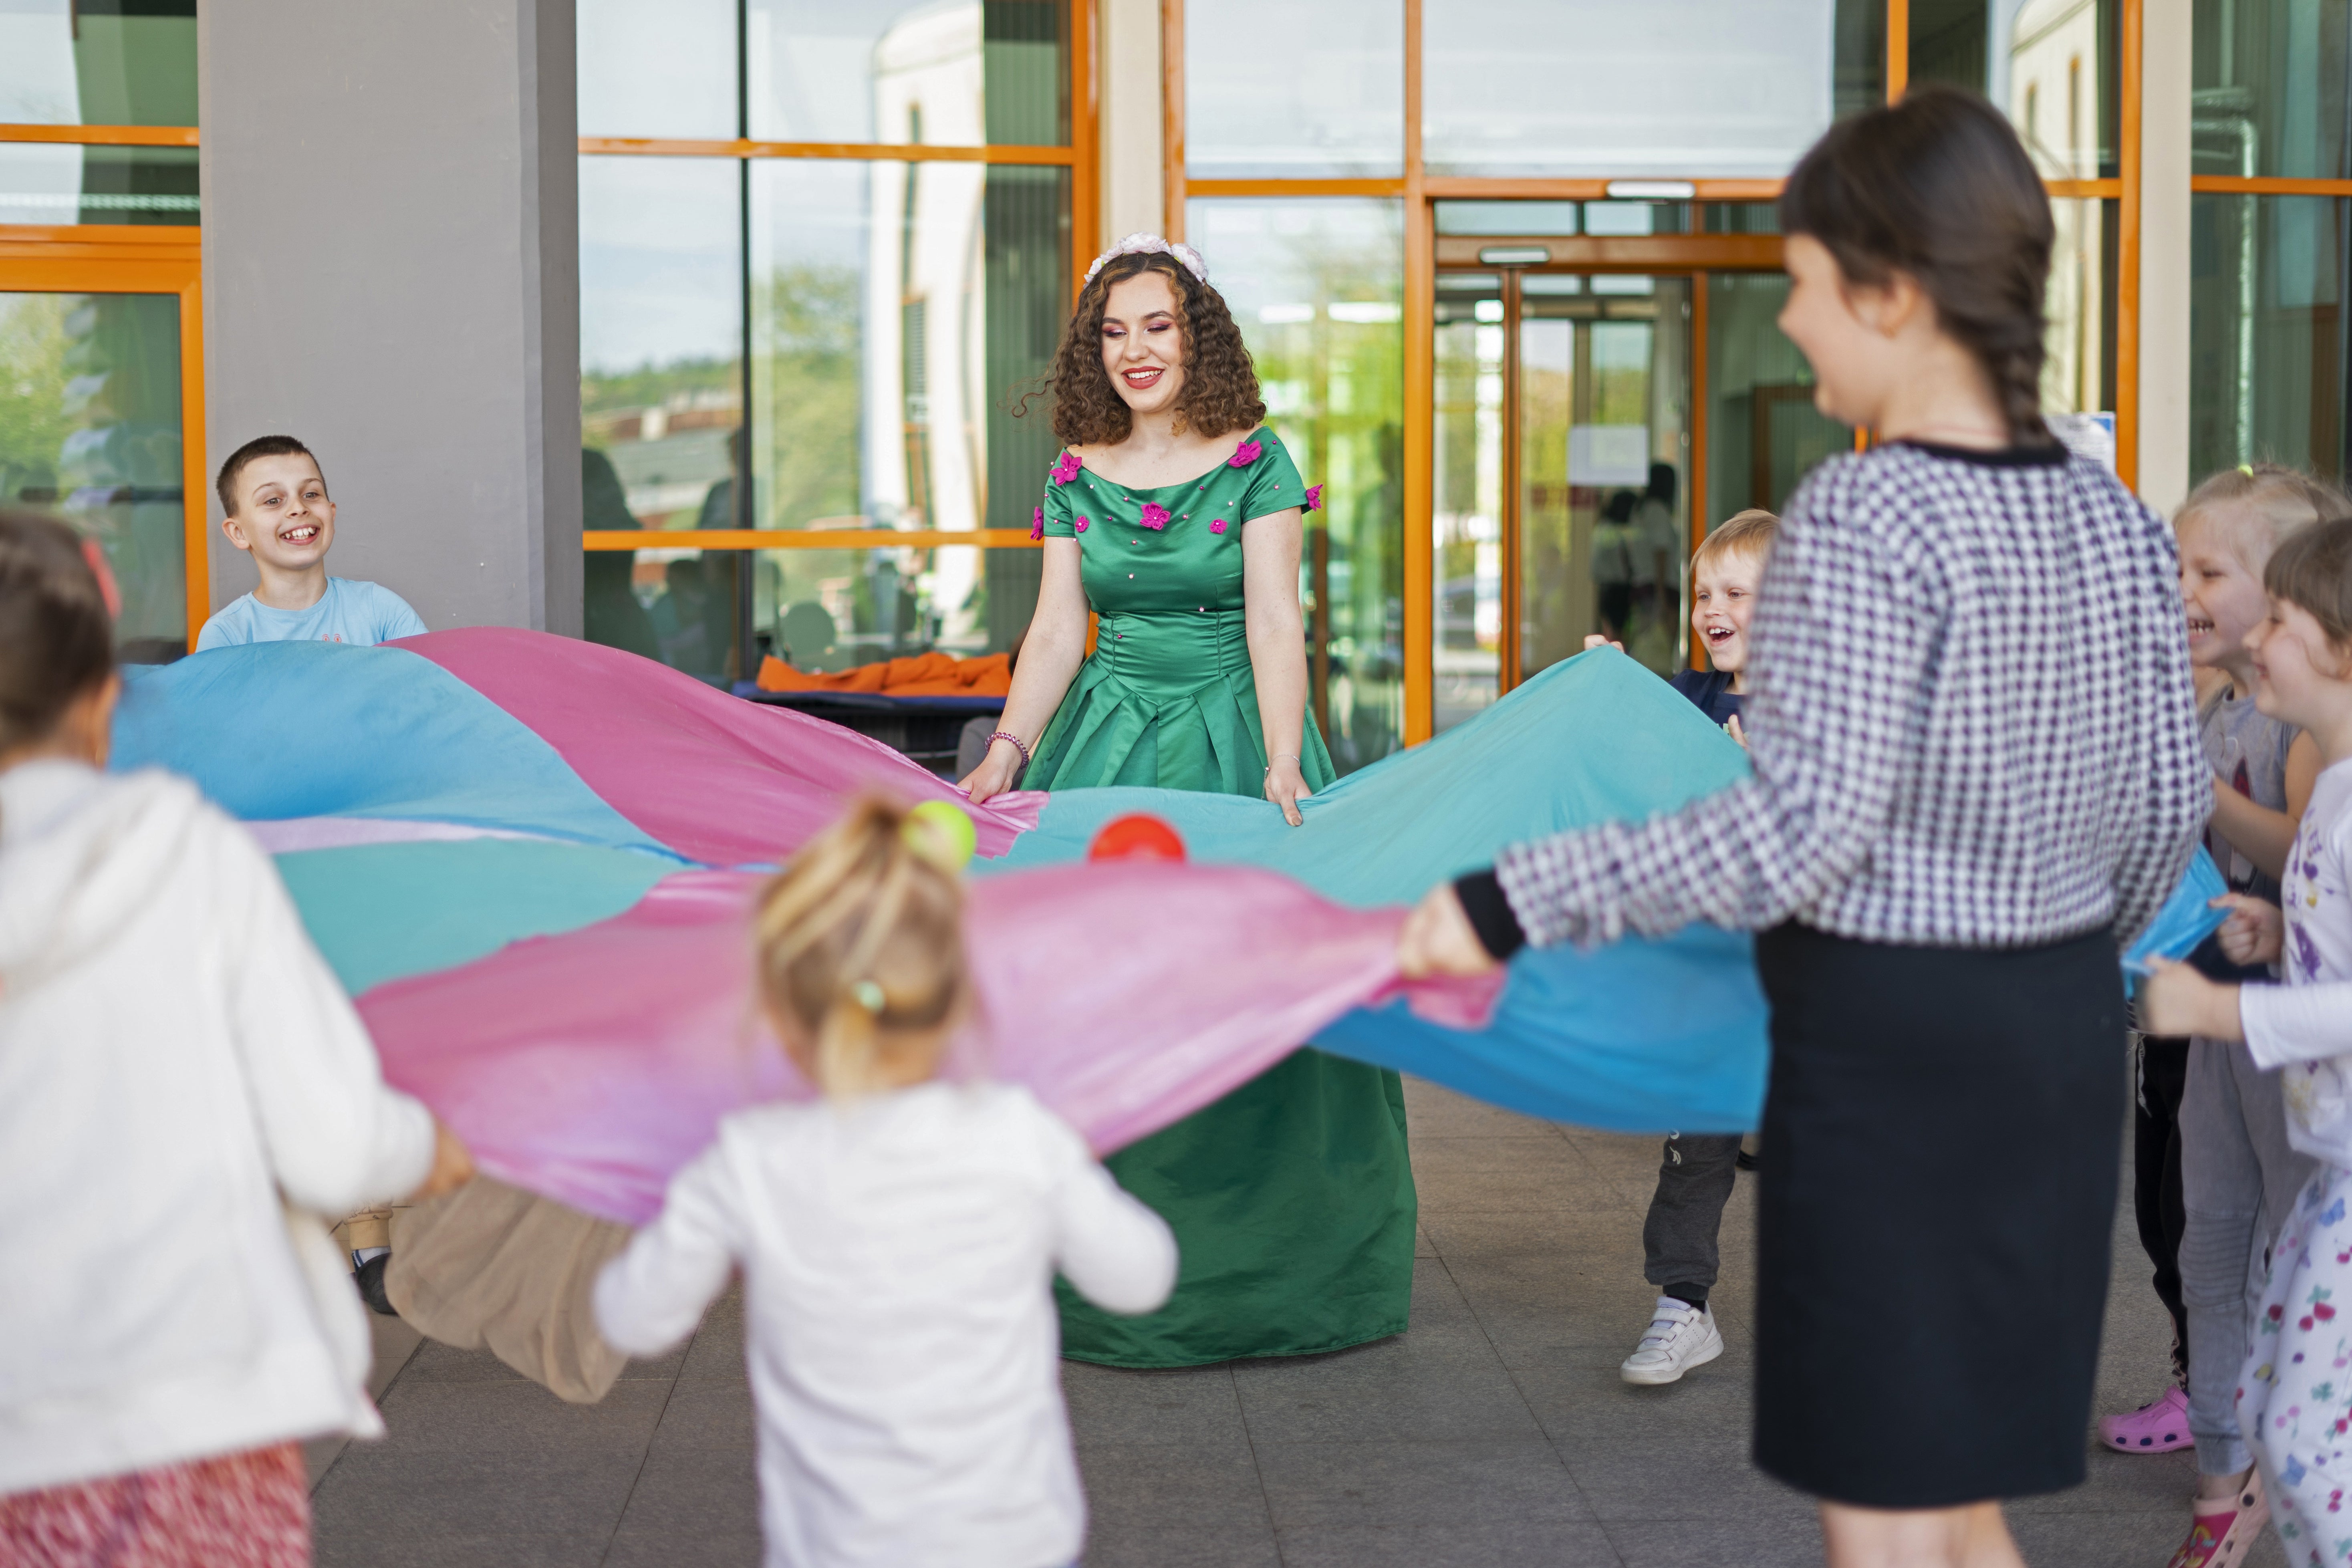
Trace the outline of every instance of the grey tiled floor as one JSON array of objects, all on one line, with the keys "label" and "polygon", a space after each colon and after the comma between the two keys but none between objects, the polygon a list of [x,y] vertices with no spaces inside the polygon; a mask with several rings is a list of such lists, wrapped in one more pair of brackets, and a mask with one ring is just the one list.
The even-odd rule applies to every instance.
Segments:
[{"label": "grey tiled floor", "polygon": [[[1746,1458],[1751,1357],[1752,1178],[1743,1177],[1725,1225],[1726,1279],[1714,1298],[1728,1349],[1722,1358],[1666,1389],[1631,1389],[1615,1375],[1654,1298],[1641,1279],[1640,1223],[1655,1172],[1656,1141],[1587,1133],[1528,1121],[1415,1082],[1408,1089],[1423,1221],[1412,1331],[1398,1339],[1328,1356],[1147,1373],[1066,1363],[1066,1386],[1094,1516],[1087,1568],[1285,1568],[1551,1564],[1818,1564],[1820,1539],[1808,1501],[1754,1471]],[[731,1298],[714,1309],[689,1346],[661,1363],[637,1365],[599,1406],[569,1407],[484,1355],[455,1352],[383,1321],[378,1377],[389,1439],[313,1452],[318,1552],[321,1565],[752,1565],[759,1558],[750,1403],[740,1356],[740,1317]],[[2093,1451],[2086,1487],[2014,1506],[2011,1518],[2032,1563],[2158,1567],[2187,1529],[2188,1457],[2133,1458]],[[2118,1227],[2099,1407],[2145,1401],[2163,1389],[2166,1328],[2127,1221]],[[2284,1562],[2273,1538],[2250,1559],[2257,1568]]]}]

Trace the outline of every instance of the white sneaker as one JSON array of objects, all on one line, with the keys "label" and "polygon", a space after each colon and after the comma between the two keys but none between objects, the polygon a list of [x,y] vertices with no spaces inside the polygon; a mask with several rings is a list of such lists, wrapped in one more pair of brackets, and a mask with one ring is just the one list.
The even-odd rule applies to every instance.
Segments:
[{"label": "white sneaker", "polygon": [[1719,1357],[1725,1346],[1708,1309],[1693,1307],[1675,1298],[1660,1296],[1650,1326],[1635,1350],[1621,1365],[1621,1378],[1631,1384],[1661,1385],[1679,1380],[1688,1370]]}]

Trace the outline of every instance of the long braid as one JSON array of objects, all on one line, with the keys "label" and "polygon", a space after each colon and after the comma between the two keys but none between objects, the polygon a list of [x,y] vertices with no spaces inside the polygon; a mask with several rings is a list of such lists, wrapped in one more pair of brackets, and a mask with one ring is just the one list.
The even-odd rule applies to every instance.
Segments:
[{"label": "long braid", "polygon": [[1879,286],[1898,271],[1915,279],[1936,307],[1938,325],[1977,359],[2007,420],[2013,443],[2045,445],[2052,439],[2042,411],[2046,289],[2055,233],[2046,193],[2013,128],[1981,98],[1956,89],[1927,84],[1897,102],[1836,123],[1801,160],[1784,187],[1780,211],[1784,233],[1808,235],[1831,251],[1846,279]]}]

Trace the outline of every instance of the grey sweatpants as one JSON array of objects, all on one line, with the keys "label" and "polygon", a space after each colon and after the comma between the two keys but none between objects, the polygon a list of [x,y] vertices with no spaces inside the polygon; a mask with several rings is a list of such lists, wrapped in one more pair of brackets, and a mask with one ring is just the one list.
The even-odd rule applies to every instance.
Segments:
[{"label": "grey sweatpants", "polygon": [[1718,1235],[1722,1213],[1734,1188],[1741,1136],[1673,1134],[1665,1141],[1659,1178],[1644,1223],[1645,1279],[1654,1286],[1695,1285],[1711,1289],[1717,1279],[1719,1265]]},{"label": "grey sweatpants", "polygon": [[2185,1223],[2178,1254],[2182,1299],[2188,1321],[2189,1421],[2201,1474],[2233,1475],[2252,1462],[2235,1417],[2234,1397],[2267,1278],[2268,1253],[2316,1163],[2288,1144],[2279,1072],[2255,1068],[2245,1046],[2198,1037],[2191,1040],[2179,1123]]}]

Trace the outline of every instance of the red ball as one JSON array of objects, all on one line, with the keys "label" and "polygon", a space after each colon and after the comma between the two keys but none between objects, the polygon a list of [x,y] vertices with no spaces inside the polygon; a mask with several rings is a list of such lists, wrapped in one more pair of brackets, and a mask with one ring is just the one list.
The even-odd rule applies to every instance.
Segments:
[{"label": "red ball", "polygon": [[1091,861],[1128,859],[1151,859],[1181,862],[1187,858],[1184,842],[1175,829],[1162,819],[1150,814],[1131,814],[1110,820],[1099,829],[1089,846],[1087,858]]}]

